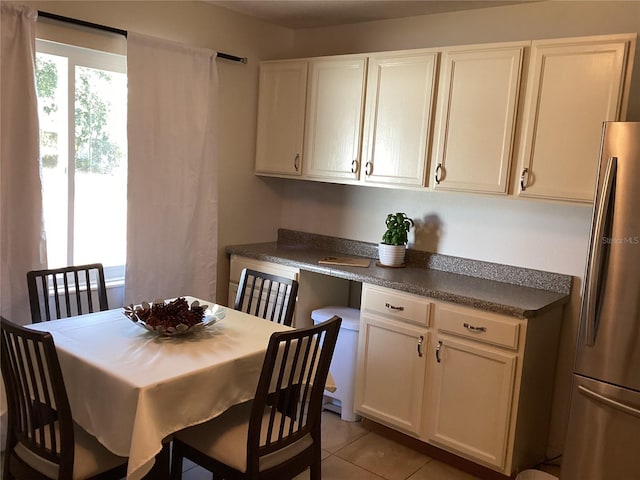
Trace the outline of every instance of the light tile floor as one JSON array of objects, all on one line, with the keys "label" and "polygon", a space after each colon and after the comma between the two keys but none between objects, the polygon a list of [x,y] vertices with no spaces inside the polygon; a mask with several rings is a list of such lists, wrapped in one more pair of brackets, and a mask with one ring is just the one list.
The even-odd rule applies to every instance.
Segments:
[{"label": "light tile floor", "polygon": [[[359,422],[343,422],[337,414],[325,411],[322,419],[323,447],[322,480],[472,480],[476,477],[378,435],[363,428]],[[211,474],[204,469],[185,459],[183,471],[183,480],[211,480]],[[559,467],[549,466],[542,469],[559,478]],[[297,476],[295,480],[309,480],[308,471]],[[3,473],[0,469],[0,480]]]},{"label": "light tile floor", "polygon": [[[473,480],[478,478],[446,464],[364,429],[359,422],[343,422],[337,414],[325,410],[322,420],[323,447],[322,480]],[[185,460],[183,480],[211,480],[211,473]],[[309,471],[296,476],[295,480],[309,480]],[[559,475],[551,469],[550,474]]]}]

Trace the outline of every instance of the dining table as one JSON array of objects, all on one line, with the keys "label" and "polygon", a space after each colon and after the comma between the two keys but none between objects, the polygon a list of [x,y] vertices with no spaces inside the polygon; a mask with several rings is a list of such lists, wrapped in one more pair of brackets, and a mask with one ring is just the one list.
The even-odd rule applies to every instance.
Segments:
[{"label": "dining table", "polygon": [[121,308],[29,325],[31,329],[50,332],[54,339],[74,420],[114,454],[128,458],[127,480],[141,479],[151,472],[157,455],[163,451],[168,452],[167,445],[173,433],[216,417],[232,406],[250,400],[254,396],[269,339],[273,332],[291,329],[286,326],[189,296],[184,296],[190,305],[196,299],[216,315],[216,322],[196,332],[181,336],[162,336],[148,330],[125,316]]}]

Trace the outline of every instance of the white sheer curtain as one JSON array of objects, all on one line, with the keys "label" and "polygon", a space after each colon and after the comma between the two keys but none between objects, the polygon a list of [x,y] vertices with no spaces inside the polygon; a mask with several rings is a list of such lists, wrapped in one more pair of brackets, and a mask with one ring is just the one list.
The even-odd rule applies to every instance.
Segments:
[{"label": "white sheer curtain", "polygon": [[217,252],[217,189],[215,145],[217,86],[216,53],[210,50],[190,47],[129,32],[127,43],[128,85],[128,169],[127,262],[125,284],[125,303],[137,303],[143,300],[189,295],[215,301]]},{"label": "white sheer curtain", "polygon": [[26,272],[32,269],[44,268],[46,264],[46,253],[42,207],[42,192],[39,162],[39,134],[34,66],[35,58],[35,27],[37,12],[26,6],[2,3],[1,7],[0,116],[0,290],[0,311],[3,316],[16,323],[22,324],[31,323],[26,280]]},{"label": "white sheer curtain", "polygon": [[[35,25],[37,13],[29,7],[13,4],[1,3],[0,8],[0,203],[0,312],[2,316],[16,323],[24,324],[31,323],[26,282],[26,272],[31,269],[43,267],[46,263],[42,209],[42,196],[39,163],[39,138],[34,66],[35,58]],[[4,390],[4,382],[0,380],[0,450],[5,451],[6,433],[6,398]]]}]

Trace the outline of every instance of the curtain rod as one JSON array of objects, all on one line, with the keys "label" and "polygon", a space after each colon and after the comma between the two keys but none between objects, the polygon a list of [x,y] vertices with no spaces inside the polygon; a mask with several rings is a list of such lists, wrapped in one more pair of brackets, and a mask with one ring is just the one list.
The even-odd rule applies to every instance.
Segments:
[{"label": "curtain rod", "polygon": [[[121,35],[126,38],[128,34],[128,31],[108,26],[94,23],[74,18],[59,15],[39,10],[38,11],[38,16],[54,20],[91,28],[97,29]],[[221,52],[217,52],[217,57],[236,62],[246,64],[248,61],[247,57],[240,57]]]}]

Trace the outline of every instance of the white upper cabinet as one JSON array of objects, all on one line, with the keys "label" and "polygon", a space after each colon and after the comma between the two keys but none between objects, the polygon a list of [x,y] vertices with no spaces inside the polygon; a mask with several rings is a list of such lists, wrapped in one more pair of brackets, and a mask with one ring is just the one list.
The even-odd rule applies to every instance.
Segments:
[{"label": "white upper cabinet", "polygon": [[433,108],[437,69],[438,53],[433,51],[413,51],[409,52],[380,53],[369,57],[366,97],[365,120],[360,178],[364,182],[374,184],[384,184],[420,187],[425,185],[425,177]]},{"label": "white upper cabinet", "polygon": [[339,179],[357,180],[360,163],[360,147],[366,68],[366,56],[349,56],[327,57],[309,60],[309,76],[303,170],[305,177],[310,179],[332,181]]},{"label": "white upper cabinet", "polygon": [[300,176],[302,172],[302,161],[308,62],[304,60],[265,62],[260,65],[260,78],[255,170],[257,174],[284,176]]},{"label": "white upper cabinet", "polygon": [[347,184],[481,193],[588,203],[593,200],[602,125],[604,121],[625,119],[637,33],[576,38],[421,49],[265,62],[261,63],[256,164],[256,174]]},{"label": "white upper cabinet", "polygon": [[432,185],[435,190],[452,190],[503,194],[507,193],[519,94],[523,53],[527,43],[467,47],[447,49],[443,53],[441,78],[435,138],[434,159],[432,163]]},{"label": "white upper cabinet", "polygon": [[627,65],[635,44],[635,34],[532,42],[530,65],[519,166],[517,191],[520,196],[588,202],[593,201],[602,126],[604,121],[623,120],[625,116],[627,90],[631,67]]}]

